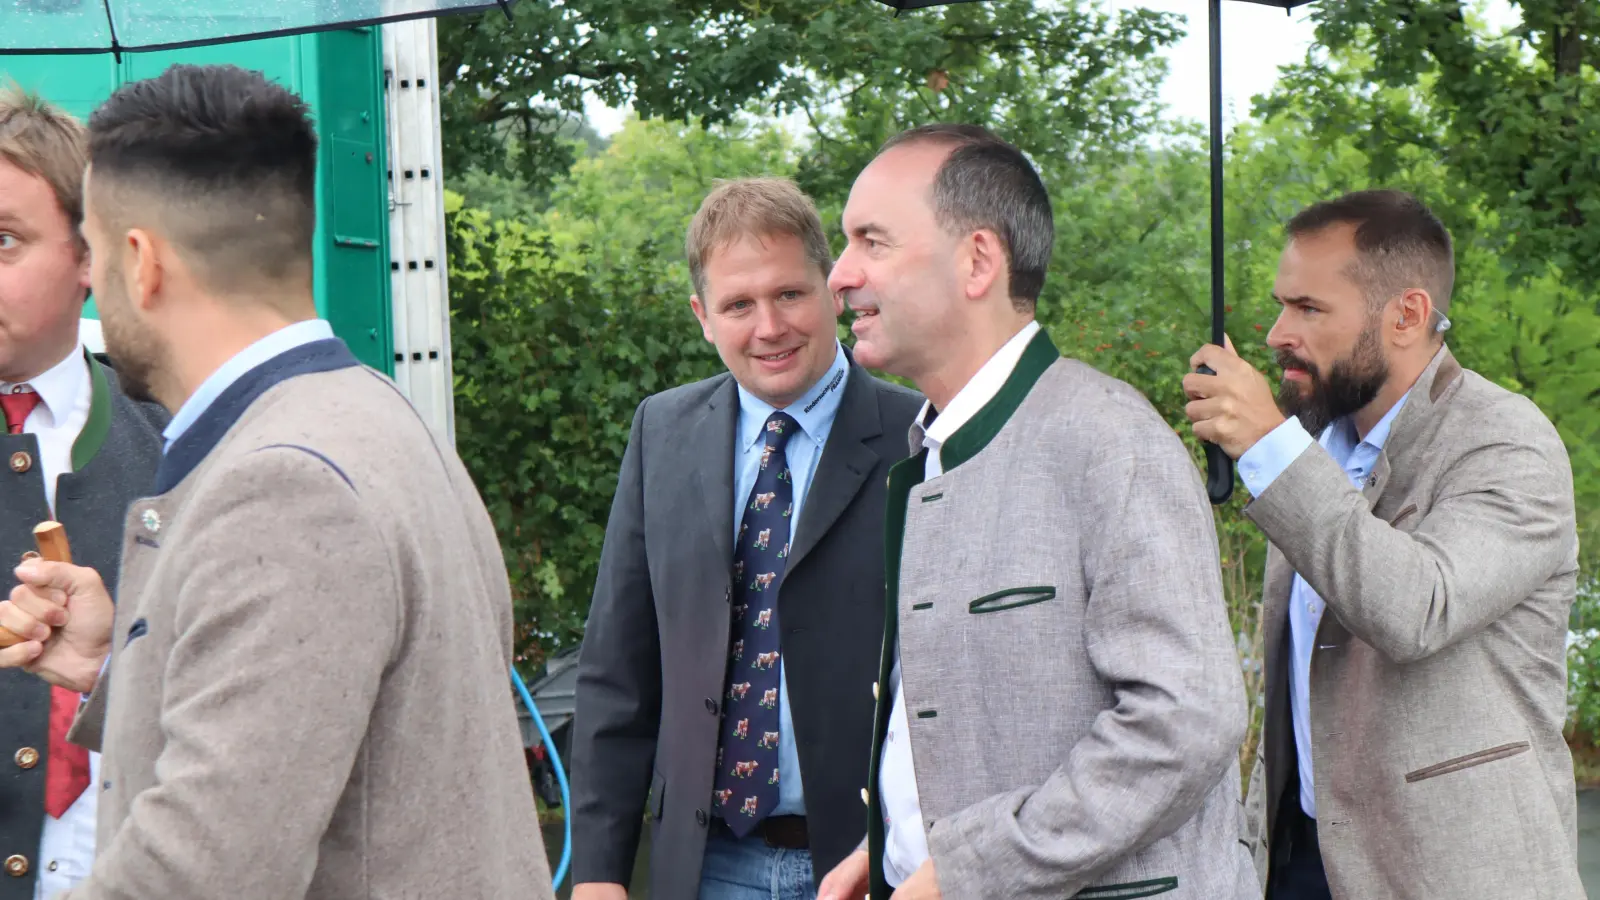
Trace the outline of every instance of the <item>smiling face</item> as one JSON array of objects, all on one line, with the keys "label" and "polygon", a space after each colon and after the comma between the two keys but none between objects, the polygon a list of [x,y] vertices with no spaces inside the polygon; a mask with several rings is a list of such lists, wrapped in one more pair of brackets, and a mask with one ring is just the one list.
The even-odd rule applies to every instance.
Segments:
[{"label": "smiling face", "polygon": [[1332,421],[1353,414],[1373,401],[1389,378],[1390,368],[1384,344],[1383,308],[1375,308],[1351,274],[1357,257],[1353,225],[1337,225],[1291,239],[1282,255],[1273,293],[1283,308],[1267,339],[1283,372],[1278,401],[1284,414],[1298,416],[1309,433],[1317,434]]},{"label": "smiling face", "polygon": [[691,297],[691,305],[707,340],[713,343],[725,365],[743,387],[775,408],[783,409],[806,393],[828,370],[836,358],[837,319],[843,304],[828,291],[824,271],[808,257],[803,241],[791,234],[772,234],[759,238],[746,236],[711,250],[704,265],[705,294]]},{"label": "smiling face", "polygon": [[36,377],[66,357],[77,344],[78,322],[89,281],[88,263],[72,224],[46,181],[0,158],[0,381],[19,382]]},{"label": "smiling face", "polygon": [[851,327],[857,339],[853,349],[860,364],[919,381],[948,360],[963,341],[963,293],[957,270],[957,246],[960,240],[940,227],[930,198],[934,179],[951,150],[949,145],[923,141],[890,148],[864,170],[853,185],[842,219],[849,243],[835,265],[828,284],[857,315]]}]

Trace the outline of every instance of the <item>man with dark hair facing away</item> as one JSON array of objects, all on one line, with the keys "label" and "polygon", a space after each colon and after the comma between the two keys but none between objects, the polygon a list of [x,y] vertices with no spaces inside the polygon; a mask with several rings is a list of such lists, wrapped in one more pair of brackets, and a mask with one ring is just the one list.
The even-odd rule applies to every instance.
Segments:
[{"label": "man with dark hair facing away", "polygon": [[495,532],[467,473],[388,380],[364,368],[316,315],[311,288],[317,138],[303,102],[258,74],[231,67],[176,67],[118,90],[91,118],[85,230],[107,347],[129,387],[174,411],[152,496],[135,500],[127,513],[119,601],[115,609],[94,570],[33,560],[17,570],[22,582],[0,606],[0,625],[34,639],[0,652],[0,666],[25,666],[55,684],[92,693],[75,726],[74,739],[103,752],[96,861],[88,878],[65,895],[73,900],[136,900],[552,897],[550,879],[508,684],[512,637],[510,593]]}]

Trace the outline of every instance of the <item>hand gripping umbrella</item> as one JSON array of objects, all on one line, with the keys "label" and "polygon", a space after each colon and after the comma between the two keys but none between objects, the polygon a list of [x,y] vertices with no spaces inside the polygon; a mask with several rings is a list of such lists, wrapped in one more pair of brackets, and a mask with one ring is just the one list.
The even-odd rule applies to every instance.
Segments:
[{"label": "hand gripping umbrella", "polygon": [[55,54],[114,53],[172,49],[365,26],[499,7],[510,18],[510,0],[275,0],[269,3],[240,4],[231,0],[8,0],[0,3],[0,54]]},{"label": "hand gripping umbrella", "polygon": [[[1210,192],[1211,342],[1220,346],[1224,344],[1223,189],[1221,66],[1221,0],[1206,0],[1209,8],[1210,166]],[[1232,494],[1234,482],[1234,463],[1219,446],[1207,443],[1205,447],[1208,467],[1207,492],[1213,504],[1224,504]],[[973,0],[877,0],[896,10],[907,10],[934,7]],[[1308,3],[1312,0],[1243,0],[1289,10]],[[1202,366],[1199,372],[1213,374],[1208,367]]]}]

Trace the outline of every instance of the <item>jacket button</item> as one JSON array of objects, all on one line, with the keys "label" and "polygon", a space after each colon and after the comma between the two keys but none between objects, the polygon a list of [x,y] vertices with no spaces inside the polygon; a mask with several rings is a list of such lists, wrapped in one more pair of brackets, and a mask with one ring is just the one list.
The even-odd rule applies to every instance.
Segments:
[{"label": "jacket button", "polygon": [[20,474],[28,472],[32,468],[33,462],[32,458],[27,452],[19,451],[12,454],[9,460],[10,469],[15,473]]},{"label": "jacket button", "polygon": [[28,874],[30,868],[28,859],[22,855],[18,854],[7,857],[4,864],[6,873],[13,877],[22,877]]},{"label": "jacket button", "polygon": [[862,788],[860,794],[863,803],[870,806],[869,796],[866,788]]},{"label": "jacket button", "polygon": [[703,809],[697,809],[695,815],[696,821],[699,826],[704,827],[708,824],[708,817],[706,811]]},{"label": "jacket button", "polygon": [[14,755],[15,764],[22,769],[33,769],[38,763],[40,754],[35,748],[29,747],[21,747]]},{"label": "jacket button", "polygon": [[707,697],[704,701],[705,707],[709,713],[716,715],[718,711],[718,704],[714,699]]},{"label": "jacket button", "polygon": [[879,699],[879,683],[875,681],[872,686],[872,694],[875,700]]}]

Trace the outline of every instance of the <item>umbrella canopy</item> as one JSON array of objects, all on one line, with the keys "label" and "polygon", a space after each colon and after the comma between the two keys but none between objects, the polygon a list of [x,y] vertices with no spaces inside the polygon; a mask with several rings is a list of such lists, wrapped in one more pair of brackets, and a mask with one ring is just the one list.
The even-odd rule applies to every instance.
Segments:
[{"label": "umbrella canopy", "polygon": [[[1210,118],[1211,254],[1211,342],[1221,346],[1224,342],[1223,187],[1222,158],[1221,30],[1221,0],[1208,0]],[[1233,461],[1218,446],[1207,443],[1206,448],[1208,474],[1206,491],[1214,504],[1225,503],[1232,494],[1234,479]],[[877,0],[898,11],[927,8],[977,0]],[[1242,0],[1248,2],[1285,9],[1286,13],[1296,7],[1309,4],[1313,0]],[[1200,371],[1210,374],[1208,367],[1202,366]]]},{"label": "umbrella canopy", "polygon": [[171,49],[363,26],[499,7],[509,16],[509,0],[273,0],[269,3],[240,4],[232,0],[16,0],[0,4],[0,54],[114,53]]}]

